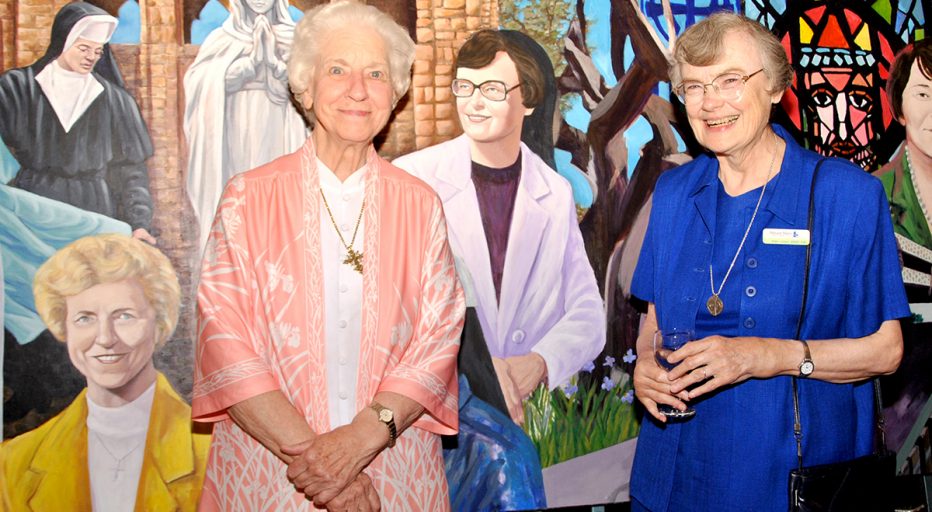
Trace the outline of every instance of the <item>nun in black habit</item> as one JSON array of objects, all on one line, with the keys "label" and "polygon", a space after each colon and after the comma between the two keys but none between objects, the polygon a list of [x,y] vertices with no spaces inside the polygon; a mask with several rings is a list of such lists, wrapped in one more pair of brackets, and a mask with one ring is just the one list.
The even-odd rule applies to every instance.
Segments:
[{"label": "nun in black habit", "polygon": [[[124,221],[130,225],[136,237],[152,242],[156,241],[148,234],[153,212],[146,161],[153,153],[149,134],[134,99],[127,91],[108,42],[118,21],[101,9],[85,2],[76,2],[65,5],[54,18],[50,44],[44,56],[28,67],[11,69],[0,76],[0,135],[21,168],[8,185]],[[79,42],[90,41],[103,45],[94,69],[70,69],[61,56]]]}]

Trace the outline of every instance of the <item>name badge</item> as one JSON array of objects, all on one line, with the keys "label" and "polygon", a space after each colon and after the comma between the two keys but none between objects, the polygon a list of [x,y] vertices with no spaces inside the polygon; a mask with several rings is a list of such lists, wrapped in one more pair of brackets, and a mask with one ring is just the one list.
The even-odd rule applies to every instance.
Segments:
[{"label": "name badge", "polygon": [[809,230],[803,229],[787,229],[765,228],[763,231],[763,243],[777,245],[809,245],[810,241],[810,234]]}]

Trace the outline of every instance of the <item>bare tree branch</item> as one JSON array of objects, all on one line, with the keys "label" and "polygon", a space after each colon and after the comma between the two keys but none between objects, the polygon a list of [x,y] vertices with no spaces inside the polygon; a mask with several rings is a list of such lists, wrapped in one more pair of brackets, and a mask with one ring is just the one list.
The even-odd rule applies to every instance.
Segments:
[{"label": "bare tree branch", "polygon": [[585,38],[581,23],[578,19],[571,23],[564,42],[564,54],[567,64],[561,79],[569,74],[576,79],[572,82],[574,89],[561,89],[561,92],[577,92],[582,95],[584,107],[589,111],[593,110],[598,103],[602,101],[607,90],[604,79],[594,64],[585,43]]}]

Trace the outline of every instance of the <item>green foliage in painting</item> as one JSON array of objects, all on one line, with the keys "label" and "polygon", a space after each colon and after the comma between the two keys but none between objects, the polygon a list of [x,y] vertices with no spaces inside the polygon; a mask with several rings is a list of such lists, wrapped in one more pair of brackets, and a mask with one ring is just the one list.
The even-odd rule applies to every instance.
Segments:
[{"label": "green foliage in painting", "polygon": [[565,386],[550,391],[543,385],[537,388],[525,402],[525,421],[524,428],[540,454],[542,468],[612,446],[637,436],[639,425],[633,404],[634,397],[629,374],[614,366],[614,358],[606,357],[605,363],[612,367],[611,376],[605,376],[601,382],[584,375],[575,377]]},{"label": "green foliage in painting", "polygon": [[502,28],[520,31],[535,39],[547,52],[554,67],[556,76],[560,76],[565,66],[565,61],[562,56],[563,48],[563,40],[569,25],[569,21],[574,17],[574,8],[575,2],[571,0],[501,0],[499,8],[500,22]]}]

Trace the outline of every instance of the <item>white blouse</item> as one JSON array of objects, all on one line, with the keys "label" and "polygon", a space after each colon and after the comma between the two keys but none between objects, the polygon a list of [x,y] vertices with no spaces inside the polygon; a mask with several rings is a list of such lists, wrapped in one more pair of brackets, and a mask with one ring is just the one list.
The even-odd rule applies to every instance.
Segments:
[{"label": "white blouse", "polygon": [[[324,309],[326,349],[328,409],[331,429],[350,423],[358,411],[356,407],[356,386],[361,337],[362,293],[363,278],[351,265],[342,263],[347,254],[322,200],[320,210],[321,249],[324,283]],[[366,167],[359,168],[342,183],[331,170],[318,159],[317,163],[321,187],[343,238],[349,245],[353,239],[353,234],[358,218],[360,223],[352,248],[357,251],[364,252],[364,221],[360,216],[364,195]]]},{"label": "white blouse", "polygon": [[130,512],[134,510],[137,490],[143,462],[150,414],[155,392],[155,381],[151,386],[134,401],[119,407],[104,407],[96,404],[87,396],[88,414],[87,418],[88,440],[88,468],[93,512]]}]

